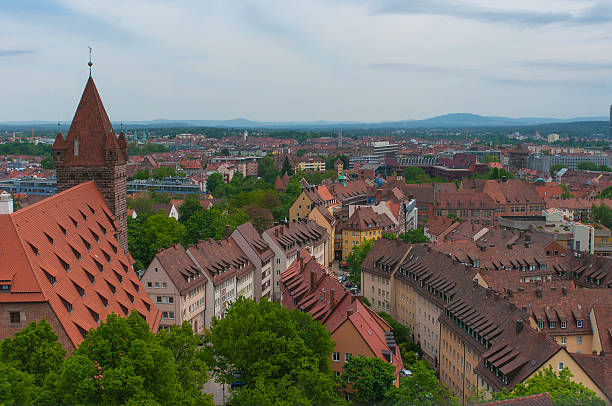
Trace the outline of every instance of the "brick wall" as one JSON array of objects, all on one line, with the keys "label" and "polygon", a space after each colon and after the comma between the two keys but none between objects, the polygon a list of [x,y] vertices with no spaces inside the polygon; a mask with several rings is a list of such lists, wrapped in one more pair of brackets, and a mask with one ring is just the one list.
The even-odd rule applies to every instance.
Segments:
[{"label": "brick wall", "polygon": [[[67,352],[71,353],[75,348],[52,309],[48,302],[31,302],[27,303],[0,303],[0,338],[7,338],[11,337],[18,331],[22,329],[34,321],[38,321],[44,318],[50,324],[57,335],[60,343]],[[10,312],[19,312],[22,320],[18,323],[10,323]]]}]

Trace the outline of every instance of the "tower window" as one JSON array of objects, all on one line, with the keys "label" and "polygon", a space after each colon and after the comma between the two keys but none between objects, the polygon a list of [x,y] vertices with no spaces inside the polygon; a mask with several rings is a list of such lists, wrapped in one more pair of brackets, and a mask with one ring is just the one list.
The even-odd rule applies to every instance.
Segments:
[{"label": "tower window", "polygon": [[75,136],[74,143],[74,156],[78,156],[79,154],[79,142],[77,138]]}]

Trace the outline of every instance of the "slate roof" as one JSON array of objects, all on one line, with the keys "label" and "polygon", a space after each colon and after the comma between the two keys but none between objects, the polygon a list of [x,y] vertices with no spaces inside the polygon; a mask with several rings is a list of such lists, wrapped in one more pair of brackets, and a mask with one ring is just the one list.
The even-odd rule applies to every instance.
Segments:
[{"label": "slate roof", "polygon": [[119,245],[115,237],[117,226],[111,213],[93,181],[89,181],[59,193],[12,214],[0,216],[0,225],[4,235],[0,242],[0,283],[10,285],[10,291],[0,293],[0,302],[23,301],[44,301],[48,302],[73,344],[78,347],[90,328],[94,328],[112,312],[125,316],[136,309],[154,331],[159,324],[160,312],[152,303],[131,266],[131,262]]}]

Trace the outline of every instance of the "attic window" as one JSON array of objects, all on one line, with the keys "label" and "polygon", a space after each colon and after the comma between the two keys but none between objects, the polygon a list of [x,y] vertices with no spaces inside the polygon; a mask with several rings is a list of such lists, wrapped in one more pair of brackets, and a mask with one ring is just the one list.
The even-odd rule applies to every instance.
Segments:
[{"label": "attic window", "polygon": [[129,299],[133,304],[134,302],[134,296],[127,292],[126,293]]},{"label": "attic window", "polygon": [[80,237],[84,245],[88,251],[91,250],[91,244],[85,239],[81,236],[82,237]]},{"label": "attic window", "polygon": [[28,242],[29,245],[35,255],[38,256],[39,254],[39,252],[37,248],[32,244]]},{"label": "attic window", "polygon": [[97,242],[99,242],[99,238],[98,233],[97,235],[94,231],[90,229],[90,231],[92,235],[96,241]]},{"label": "attic window", "polygon": [[128,274],[128,266],[123,263],[124,262],[119,261],[122,267],[126,274]]},{"label": "attic window", "polygon": [[79,211],[81,215],[86,222],[87,218],[87,217],[84,212],[79,209]]},{"label": "attic window", "polygon": [[56,278],[50,273],[43,268],[41,268],[43,271],[46,277],[52,286],[56,286],[55,285],[57,282]]},{"label": "attic window", "polygon": [[84,339],[87,337],[88,331],[81,327],[77,324],[75,323],[80,333]]},{"label": "attic window", "polygon": [[109,244],[114,253],[117,254],[118,252],[118,248],[116,246],[109,242]]},{"label": "attic window", "polygon": [[94,263],[95,263],[98,269],[102,274],[104,271],[103,265],[101,263],[94,259]]},{"label": "attic window", "polygon": [[117,271],[113,270],[113,271],[115,275],[119,281],[121,284],[123,280],[122,276],[117,272]]},{"label": "attic window", "polygon": [[87,308],[90,314],[96,323],[99,323],[100,317],[99,319],[99,314],[93,310],[88,307]]},{"label": "attic window", "polygon": [[63,226],[58,223],[58,225],[64,235],[66,235],[67,231]]},{"label": "attic window", "polygon": [[54,245],[54,241],[52,237],[46,233],[44,233],[44,234],[48,240],[51,245]]},{"label": "attic window", "polygon": [[104,235],[108,234],[107,233],[107,231],[105,227],[103,226],[98,222],[97,223],[98,225]]},{"label": "attic window", "polygon": [[64,270],[68,272],[70,269],[70,268],[69,264],[56,254],[56,256],[58,259],[61,265],[64,269]]},{"label": "attic window", "polygon": [[111,262],[111,258],[110,255],[103,250],[101,248],[101,251],[103,254],[107,262],[109,263]]},{"label": "attic window", "polygon": [[148,312],[149,311],[150,313],[151,308],[150,304],[146,302],[143,301],[144,304]]},{"label": "attic window", "polygon": [[120,303],[119,304],[119,305],[123,313],[127,316],[128,316],[128,311],[127,307],[126,307]]},{"label": "attic window", "polygon": [[78,259],[76,260],[81,260],[81,256],[80,252],[75,249],[75,248],[71,246],[73,245],[68,244],[76,258]]},{"label": "attic window", "polygon": [[85,269],[83,268],[84,271],[87,277],[92,285],[95,285],[95,276]]},{"label": "attic window", "polygon": [[137,292],[139,292],[140,286],[132,281],[130,281],[133,287],[136,291]]},{"label": "attic window", "polygon": [[107,308],[108,308],[108,300],[103,296],[99,293],[97,293],[103,305]]},{"label": "attic window", "polygon": [[104,215],[105,213],[106,217],[111,225],[116,232],[117,230],[117,229],[112,218],[106,210],[104,210]]},{"label": "attic window", "polygon": [[106,281],[109,288],[113,294],[116,294],[116,290],[115,286],[110,283],[111,282]]},{"label": "attic window", "polygon": [[95,210],[88,204],[87,205],[90,210],[92,214],[95,214]]},{"label": "attic window", "polygon": [[82,299],[85,295],[85,293],[84,289],[77,284],[73,281],[73,284],[79,295]]},{"label": "attic window", "polygon": [[73,307],[71,303],[66,300],[62,297],[58,295],[58,296],[62,302],[69,314],[73,312]]},{"label": "attic window", "polygon": [[78,227],[78,222],[71,216],[69,216],[73,224],[77,229]]}]

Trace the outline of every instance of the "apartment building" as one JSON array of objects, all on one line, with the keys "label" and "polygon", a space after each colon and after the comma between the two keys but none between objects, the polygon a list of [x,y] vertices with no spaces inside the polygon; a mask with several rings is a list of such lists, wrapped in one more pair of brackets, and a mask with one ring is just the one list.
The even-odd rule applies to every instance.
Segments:
[{"label": "apartment building", "polygon": [[306,218],[298,222],[291,222],[283,225],[279,225],[266,230],[262,233],[262,237],[268,244],[274,255],[273,263],[272,296],[275,300],[280,300],[280,290],[279,283],[281,275],[295,259],[297,255],[298,249],[305,248],[313,255],[319,264],[326,267],[329,262],[328,256],[329,252],[329,236],[326,230],[315,222]]},{"label": "apartment building", "polygon": [[324,172],[326,169],[325,161],[318,157],[301,157],[296,160],[296,168],[295,166],[296,171],[311,171]]},{"label": "apartment building", "polygon": [[[568,367],[576,380],[593,390],[609,402],[606,392],[606,378],[586,371],[597,362],[589,358],[581,363],[562,345],[543,332],[537,330],[537,323],[533,327],[529,314],[498,292],[480,285],[481,279],[475,268],[425,246],[381,239],[377,241],[362,265],[362,293],[371,300],[374,310],[384,310],[412,330],[413,339],[421,345],[427,357],[440,372],[440,379],[464,404],[477,389],[490,392],[512,388],[550,365],[556,370]],[[600,311],[595,323],[607,324],[606,308],[600,310],[594,306],[593,314]],[[607,327],[598,326],[596,336],[608,340],[607,335],[600,332]],[[562,314],[567,311],[560,307]]]},{"label": "apartment building", "polygon": [[272,299],[272,281],[273,265],[272,265],[274,254],[268,244],[254,227],[250,221],[237,227],[234,231],[231,236],[255,266],[254,283],[254,294],[255,298],[265,297],[270,300]]},{"label": "apartment building", "polygon": [[403,366],[400,351],[394,340],[390,326],[371,309],[342,287],[333,273],[323,268],[304,248],[298,257],[281,276],[282,303],[284,307],[310,313],[314,319],[320,321],[330,332],[335,345],[331,358],[330,366],[336,375],[341,374],[344,365],[353,356],[377,357],[395,366],[395,386],[399,385],[399,379]]},{"label": "apartment building", "polygon": [[548,172],[552,166],[559,164],[564,165],[570,169],[577,169],[579,164],[582,162],[591,162],[597,165],[605,165],[609,167],[611,166],[611,158],[609,155],[597,154],[562,154],[548,155],[537,153],[529,155],[527,168],[543,172]]},{"label": "apartment building", "polygon": [[490,226],[494,224],[495,220],[495,213],[496,205],[494,201],[488,194],[481,192],[473,192],[450,192],[437,194],[434,203],[434,215],[446,217],[451,216],[455,216],[466,222],[479,225]]},{"label": "apartment building", "polygon": [[371,206],[356,206],[352,214],[346,222],[342,224],[342,238],[343,244],[342,255],[342,259],[346,260],[355,246],[359,246],[362,242],[368,239],[377,239],[381,237],[383,233],[397,234],[398,228],[397,222],[392,219],[385,213],[376,213]]},{"label": "apartment building", "polygon": [[322,206],[315,206],[308,215],[308,219],[312,220],[325,229],[330,237],[330,241],[328,245],[328,263],[330,266],[335,258],[334,248],[335,246],[336,228],[338,222],[334,215],[330,211],[331,208],[327,208]]}]

